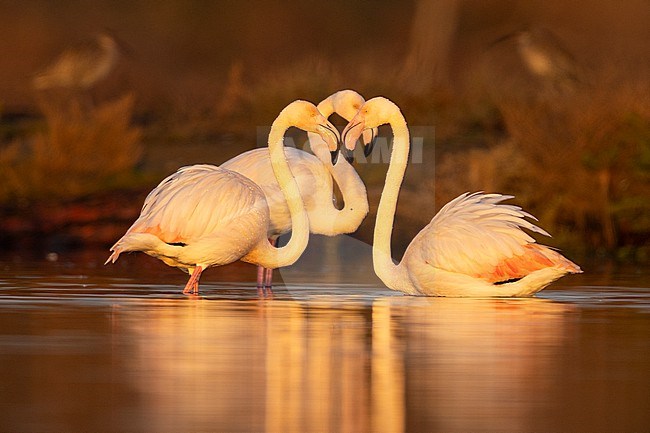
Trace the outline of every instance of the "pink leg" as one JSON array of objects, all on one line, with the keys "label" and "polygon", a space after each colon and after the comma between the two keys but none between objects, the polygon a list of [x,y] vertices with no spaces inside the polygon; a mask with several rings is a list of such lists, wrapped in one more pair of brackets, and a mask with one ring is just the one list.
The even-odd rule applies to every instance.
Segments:
[{"label": "pink leg", "polygon": [[[273,269],[265,269],[264,282],[264,287],[268,289],[269,292],[271,292],[272,283],[273,277]],[[275,238],[269,238],[269,241],[272,246],[275,247],[277,243],[277,237]]]},{"label": "pink leg", "polygon": [[259,289],[263,289],[265,284],[265,268],[261,266],[257,266],[257,288]]},{"label": "pink leg", "polygon": [[264,286],[269,289],[271,289],[272,285],[273,273],[273,269],[265,269],[264,282]]},{"label": "pink leg", "polygon": [[199,266],[196,266],[192,272],[190,277],[183,291],[183,294],[191,294],[198,295],[198,285],[199,279],[203,269]]}]

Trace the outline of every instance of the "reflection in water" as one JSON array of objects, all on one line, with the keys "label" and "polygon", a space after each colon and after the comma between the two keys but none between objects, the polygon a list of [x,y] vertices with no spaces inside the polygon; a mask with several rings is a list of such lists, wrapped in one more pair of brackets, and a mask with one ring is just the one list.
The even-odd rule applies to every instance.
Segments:
[{"label": "reflection in water", "polygon": [[398,327],[392,320],[390,302],[393,298],[379,298],[374,301],[372,307],[372,362],[371,366],[372,406],[372,431],[379,432],[403,432],[405,425],[405,393],[404,346],[399,337],[399,333],[395,332]]},{"label": "reflection in water", "polygon": [[136,386],[143,399],[145,418],[149,420],[152,431],[186,431],[190,425],[192,430],[210,431],[215,428],[226,429],[239,424],[243,430],[259,426],[262,420],[260,412],[254,409],[266,391],[262,388],[265,344],[264,329],[259,310],[254,306],[228,301],[216,308],[206,301],[189,299],[149,305],[145,308],[124,308],[118,316],[120,330],[118,334],[125,352],[118,355],[123,361],[131,383]]},{"label": "reflection in water", "polygon": [[300,302],[288,300],[280,302],[203,301],[185,302],[183,307],[168,305],[149,310],[123,311],[120,315],[121,333],[136,344],[135,355],[125,356],[128,371],[137,372],[132,378],[146,399],[148,413],[155,414],[154,430],[193,428],[209,430],[217,428],[231,430],[237,426],[245,430],[290,431],[368,431],[368,405],[366,320],[359,308],[332,310],[321,303],[315,310],[304,309]]},{"label": "reflection in water", "polygon": [[150,275],[147,287],[131,280],[75,270],[52,276],[0,265],[0,317],[0,406],[3,410],[0,431],[252,431],[285,432],[328,431],[365,432],[442,431],[446,432],[643,431],[650,424],[650,291],[640,284],[622,289],[611,275],[601,287],[593,275],[586,285],[543,291],[544,298],[517,299],[447,299],[408,297],[369,285],[297,285],[288,290],[279,287],[272,299],[258,299],[255,288],[214,282],[200,299],[181,297],[175,284],[164,283],[169,276]]},{"label": "reflection in water", "polygon": [[554,360],[568,333],[566,318],[571,307],[534,298],[519,300],[424,299],[415,304],[410,297],[406,302],[393,308],[394,314],[401,316],[397,322],[403,329],[408,362],[406,382],[412,400],[408,406],[417,424],[407,426],[407,431],[422,426],[435,427],[443,431],[467,431],[479,428],[503,431],[525,431],[529,408],[535,403],[536,395],[544,395],[555,378]]},{"label": "reflection in water", "polygon": [[269,306],[266,317],[267,337],[266,366],[266,429],[271,432],[338,431],[368,431],[368,390],[366,377],[368,366],[366,331],[366,320],[359,308],[343,309],[332,309],[325,303],[312,310],[304,308],[299,302],[290,301]]},{"label": "reflection in water", "polygon": [[241,427],[277,432],[332,431],[375,431],[398,432],[424,426],[438,426],[444,431],[460,430],[491,422],[509,431],[522,431],[531,402],[531,391],[546,393],[553,378],[554,356],[567,337],[564,317],[571,307],[539,299],[517,301],[428,299],[400,297],[376,298],[369,309],[364,303],[344,303],[328,297],[310,302],[291,300],[248,302],[198,300],[178,303],[168,302],[145,309],[125,308],[117,313],[122,339],[135,343],[134,353],[119,355],[145,400],[148,413],[155,415],[154,430],[193,428],[233,428],[233,414]]}]

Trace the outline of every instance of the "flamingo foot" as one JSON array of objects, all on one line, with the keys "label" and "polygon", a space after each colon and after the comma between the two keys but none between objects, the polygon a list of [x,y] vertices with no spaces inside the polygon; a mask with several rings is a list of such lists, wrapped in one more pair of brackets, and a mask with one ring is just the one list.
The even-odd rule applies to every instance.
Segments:
[{"label": "flamingo foot", "polygon": [[201,266],[196,266],[192,272],[191,270],[191,275],[183,291],[183,294],[188,295],[198,295],[199,291],[198,288],[198,284],[200,276],[203,270]]}]

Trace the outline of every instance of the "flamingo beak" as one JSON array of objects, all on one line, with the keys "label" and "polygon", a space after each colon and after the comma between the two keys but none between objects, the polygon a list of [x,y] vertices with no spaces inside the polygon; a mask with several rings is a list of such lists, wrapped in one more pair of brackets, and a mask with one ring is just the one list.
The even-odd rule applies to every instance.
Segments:
[{"label": "flamingo beak", "polygon": [[344,146],[341,150],[341,152],[343,155],[346,161],[350,164],[354,163],[354,156],[353,151],[348,149],[345,147]]},{"label": "flamingo beak", "polygon": [[326,142],[330,151],[331,157],[332,165],[335,165],[338,159],[338,153],[342,146],[341,137],[337,129],[328,122],[326,122],[319,125],[319,133]]},{"label": "flamingo beak", "polygon": [[364,156],[367,157],[371,154],[374,147],[376,143],[378,134],[377,128],[373,128],[370,130],[371,136],[370,141],[366,142],[365,141],[365,136],[364,139]]},{"label": "flamingo beak", "polygon": [[331,157],[332,166],[336,164],[338,160],[339,151],[338,149],[334,151],[330,151]]},{"label": "flamingo beak", "polygon": [[356,115],[348,124],[344,130],[343,133],[344,148],[350,151],[354,150],[357,141],[362,134],[365,127],[365,120],[362,116]]}]

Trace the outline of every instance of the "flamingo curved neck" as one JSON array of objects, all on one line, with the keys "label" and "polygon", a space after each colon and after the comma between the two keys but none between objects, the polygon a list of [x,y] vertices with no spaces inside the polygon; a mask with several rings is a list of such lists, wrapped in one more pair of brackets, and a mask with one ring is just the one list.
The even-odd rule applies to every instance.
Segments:
[{"label": "flamingo curved neck", "polygon": [[340,158],[335,167],[328,163],[324,165],[338,186],[341,193],[344,204],[343,209],[337,209],[332,201],[328,201],[323,212],[312,213],[310,222],[315,226],[322,227],[329,227],[331,231],[324,231],[319,233],[331,236],[343,233],[351,233],[355,231],[369,211],[369,207],[365,185],[352,166],[343,158]]},{"label": "flamingo curved neck", "polygon": [[291,215],[292,231],[290,240],[284,247],[276,248],[265,239],[259,244],[257,249],[246,258],[250,259],[253,255],[258,264],[266,268],[276,268],[291,265],[298,259],[307,246],[309,235],[309,220],[297,184],[284,154],[284,134],[288,128],[295,125],[289,124],[281,114],[273,123],[269,136],[268,142],[271,164],[278,183],[287,203]]},{"label": "flamingo curved neck", "polygon": [[[335,167],[330,164],[330,152],[325,143],[319,135],[314,133],[308,133],[310,146],[314,154],[324,165],[341,191],[344,207],[339,210],[332,204],[326,208],[326,211],[312,216],[311,223],[320,227],[330,227],[331,232],[323,232],[322,234],[333,236],[337,234],[354,232],[367,214],[369,210],[366,187],[354,168],[345,159],[340,157]],[[330,96],[319,103],[317,107],[323,116],[327,118],[336,112],[341,115],[334,102],[334,98]],[[347,117],[351,118],[355,113],[345,113]],[[318,217],[319,221],[313,219]]]},{"label": "flamingo curved neck", "polygon": [[[318,134],[312,132],[308,132],[308,139],[310,147],[315,156],[329,169],[331,168],[331,163],[330,165],[331,156],[326,143]],[[335,112],[335,108],[332,96],[330,96],[318,104],[317,108],[324,117],[328,118]]]},{"label": "flamingo curved neck", "polygon": [[409,293],[413,293],[414,288],[406,269],[403,264],[395,265],[392,259],[391,250],[391,238],[398,197],[408,161],[410,142],[406,121],[399,111],[395,111],[385,122],[390,125],[394,135],[393,146],[389,165],[377,212],[373,243],[373,262],[375,273],[389,288]]}]

